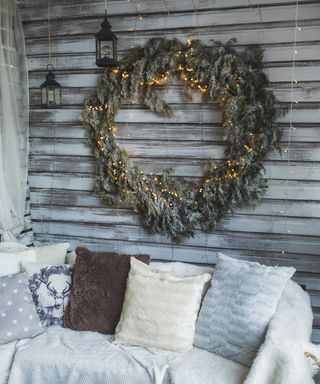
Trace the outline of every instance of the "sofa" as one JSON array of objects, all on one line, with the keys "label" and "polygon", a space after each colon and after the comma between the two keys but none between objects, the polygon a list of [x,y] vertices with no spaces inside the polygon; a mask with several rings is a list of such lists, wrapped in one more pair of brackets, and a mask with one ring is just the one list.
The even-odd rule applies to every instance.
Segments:
[{"label": "sofa", "polygon": [[[286,384],[314,384],[312,363],[304,354],[306,351],[319,354],[318,347],[309,342],[312,329],[312,314],[309,297],[298,284],[290,280],[282,294],[275,313],[270,322],[264,340],[251,366],[249,367],[200,348],[194,347],[188,352],[177,352],[131,345],[117,344],[112,343],[113,336],[91,331],[77,331],[57,325],[49,327],[42,333],[32,338],[17,340],[0,346],[0,384],[59,384],[63,383],[78,384],[146,384],[150,383],[159,384]],[[168,263],[156,263],[157,268],[167,269]]]}]

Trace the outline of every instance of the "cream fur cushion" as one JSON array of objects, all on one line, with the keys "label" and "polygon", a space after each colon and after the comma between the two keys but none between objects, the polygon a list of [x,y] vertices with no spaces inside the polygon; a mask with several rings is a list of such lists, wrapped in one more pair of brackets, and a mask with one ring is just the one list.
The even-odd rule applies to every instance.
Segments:
[{"label": "cream fur cushion", "polygon": [[35,250],[37,257],[37,262],[42,264],[53,265],[60,265],[65,263],[67,252],[71,244],[67,243],[56,243],[58,244],[53,244],[45,246],[31,248]]},{"label": "cream fur cushion", "polygon": [[191,276],[200,275],[206,273],[213,275],[214,269],[208,266],[201,266],[183,262],[152,262],[150,263],[150,267],[155,270],[167,272],[177,277],[187,277]]},{"label": "cream fur cushion", "polygon": [[115,344],[128,344],[183,352],[191,350],[195,332],[195,325],[201,301],[201,296],[205,283],[210,280],[211,275],[207,273],[196,276],[182,278],[173,276],[168,273],[155,270],[131,257],[131,267],[127,281],[127,287],[121,317],[116,329],[114,340]]}]

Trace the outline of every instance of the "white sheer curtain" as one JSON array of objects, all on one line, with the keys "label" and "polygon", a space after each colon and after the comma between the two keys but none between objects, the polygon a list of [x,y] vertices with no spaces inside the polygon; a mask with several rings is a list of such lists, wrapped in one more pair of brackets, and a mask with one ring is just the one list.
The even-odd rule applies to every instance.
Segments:
[{"label": "white sheer curtain", "polygon": [[29,133],[28,122],[29,109],[27,67],[24,36],[18,6],[15,0],[0,0],[0,235],[2,241],[14,241],[16,236],[23,230],[27,182],[28,148]]}]

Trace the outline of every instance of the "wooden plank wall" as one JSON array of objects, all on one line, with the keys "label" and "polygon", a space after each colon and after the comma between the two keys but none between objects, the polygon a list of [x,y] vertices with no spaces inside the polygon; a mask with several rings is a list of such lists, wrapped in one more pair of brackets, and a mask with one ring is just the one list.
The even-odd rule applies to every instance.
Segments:
[{"label": "wooden plank wall", "polygon": [[[25,209],[24,224],[24,228],[22,232],[17,236],[16,237],[18,242],[25,245],[30,246],[34,245],[34,236],[32,226],[31,218],[30,199],[30,189],[28,188],[27,192]],[[0,235],[0,239],[1,241],[1,237]]]},{"label": "wooden plank wall", "polygon": [[[297,32],[297,49],[295,99],[300,102],[294,105],[293,122],[296,129],[292,133],[289,166],[287,154],[271,153],[265,161],[266,176],[269,180],[269,189],[261,204],[254,209],[239,210],[224,220],[214,234],[197,233],[196,237],[176,246],[169,239],[146,233],[139,224],[139,218],[127,206],[107,207],[94,194],[95,163],[85,143],[85,130],[79,119],[85,98],[93,94],[101,73],[94,63],[94,46],[93,35],[99,28],[99,23],[104,12],[104,1],[82,0],[51,0],[53,62],[58,80],[63,86],[63,109],[54,111],[39,109],[39,86],[43,80],[48,59],[47,3],[36,0],[21,0],[20,4],[23,16],[29,62],[31,106],[30,177],[32,220],[37,243],[68,241],[74,246],[80,243],[95,249],[113,249],[126,252],[146,252],[158,259],[187,261],[215,264],[218,250],[243,259],[256,260],[267,264],[292,265],[297,269],[296,280],[306,286],[311,296],[315,316],[314,329],[314,340],[320,340],[320,110],[320,3],[316,0],[300,1],[299,24],[302,30]],[[209,46],[212,39],[226,41],[232,37],[238,38],[238,49],[257,42],[265,49],[264,65],[281,108],[288,107],[290,101],[295,10],[295,1],[285,0],[108,0],[108,11],[113,29],[119,40],[120,56],[133,46],[143,43],[155,36],[200,39]],[[174,167],[174,174],[195,177],[201,175],[203,162],[208,157],[218,159],[223,156],[223,133],[221,129],[220,112],[211,104],[196,94],[192,101],[187,101],[180,95],[180,84],[164,95],[176,112],[174,117],[165,120],[153,115],[141,105],[125,104],[117,117],[119,142],[127,148],[133,161],[149,172],[160,172],[168,166]],[[283,149],[287,147],[289,114],[278,119],[284,130]]]},{"label": "wooden plank wall", "polygon": [[28,188],[26,200],[25,214],[24,221],[24,228],[22,232],[17,237],[17,241],[28,246],[32,246],[34,243],[34,235],[32,227],[31,215],[30,202],[30,189]]}]

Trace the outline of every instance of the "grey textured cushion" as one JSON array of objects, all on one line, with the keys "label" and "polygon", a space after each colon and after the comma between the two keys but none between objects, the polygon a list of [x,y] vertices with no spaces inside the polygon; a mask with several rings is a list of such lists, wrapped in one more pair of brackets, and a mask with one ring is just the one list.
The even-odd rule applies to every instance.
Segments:
[{"label": "grey textured cushion", "polygon": [[247,366],[251,365],[261,344],[264,340],[265,334],[270,320],[274,314],[280,298],[287,283],[295,271],[294,268],[264,266],[254,262],[241,261],[219,254],[217,263],[212,281],[212,285],[204,299],[197,323],[194,345]]},{"label": "grey textured cushion", "polygon": [[0,278],[0,344],[8,343],[12,341],[26,338],[30,338],[44,331],[34,306],[31,293],[29,287],[28,276],[24,273],[19,273],[17,274],[5,276]]}]

